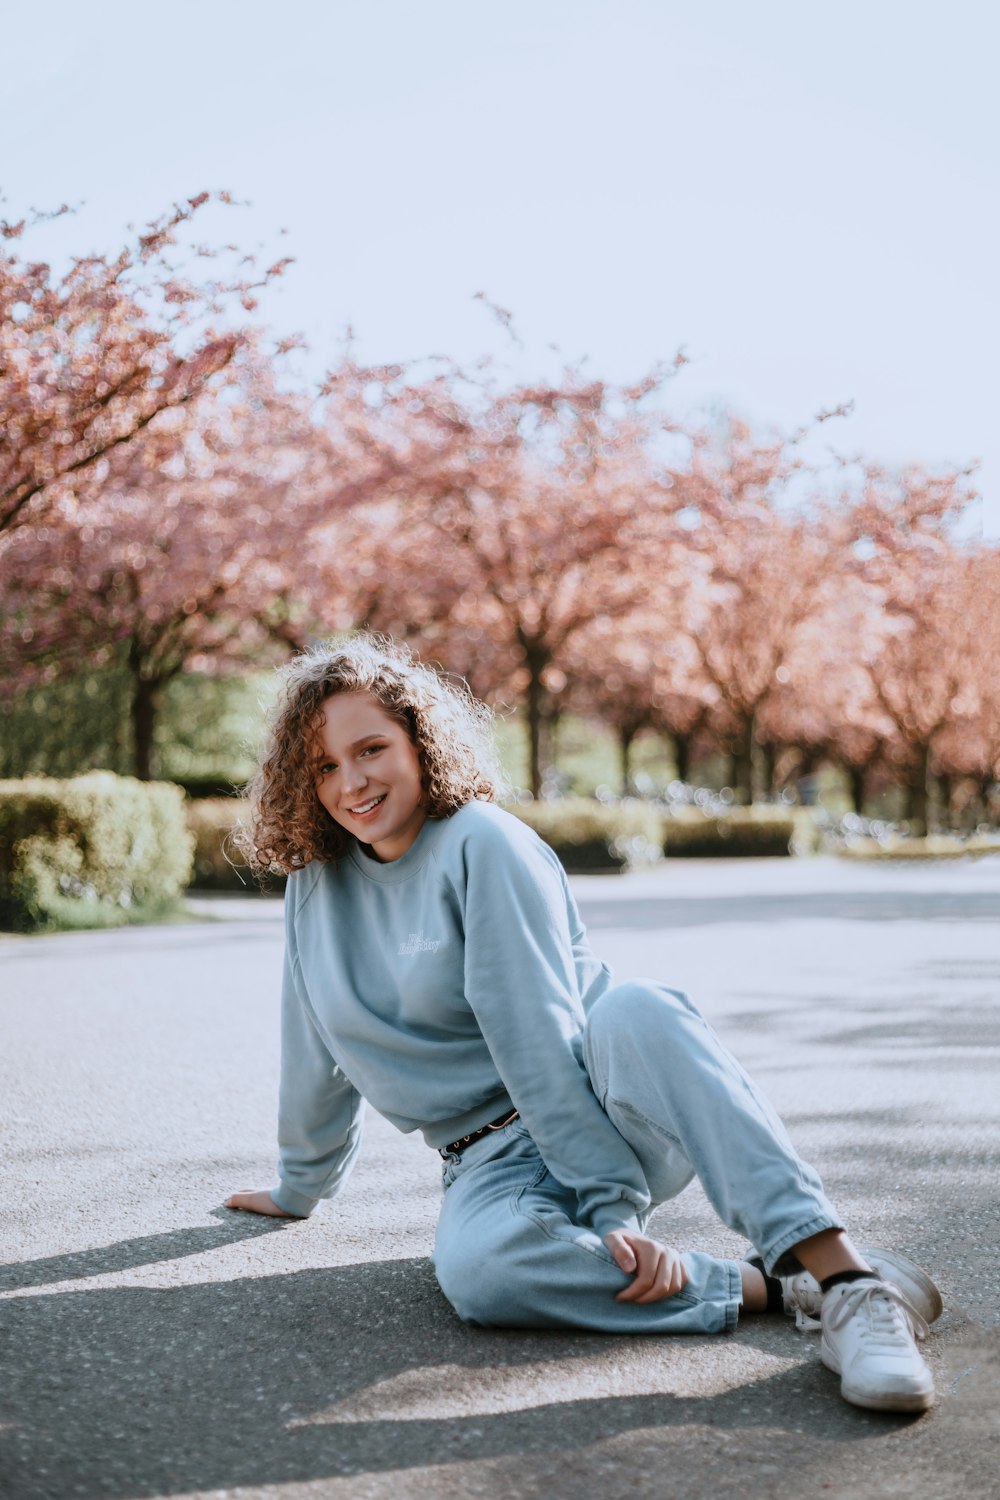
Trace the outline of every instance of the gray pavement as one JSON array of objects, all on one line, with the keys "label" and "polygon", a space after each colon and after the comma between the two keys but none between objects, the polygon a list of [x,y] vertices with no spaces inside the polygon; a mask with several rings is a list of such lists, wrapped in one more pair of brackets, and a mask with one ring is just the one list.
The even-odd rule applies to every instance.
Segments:
[{"label": "gray pavement", "polygon": [[[363,1157],[344,1195],[307,1224],[257,1220],[220,1207],[230,1190],[272,1182],[281,914],[278,902],[204,897],[184,925],[0,942],[0,1110],[5,1134],[0,1277],[0,1494],[7,1500],[179,1496],[455,1500],[461,1497],[782,1497],[907,1495],[917,1500],[1000,1497],[1000,1216],[999,1212],[1000,858],[974,863],[863,867],[830,861],[681,862],[647,874],[575,881],[596,949],[624,976],[646,974],[688,989],[770,1095],[862,1241],[905,1249],[935,1274],[948,1309],[927,1346],[941,1390],[937,1409],[917,1420],[866,1413],[843,1403],[810,1338],[782,1319],[747,1318],[732,1336],[670,1339],[485,1331],[463,1327],[437,1292],[429,1260],[439,1187],[435,1155],[371,1116]],[[656,1230],[676,1244],[739,1256],[746,1245],[719,1225],[696,1185],[658,1212]]]}]

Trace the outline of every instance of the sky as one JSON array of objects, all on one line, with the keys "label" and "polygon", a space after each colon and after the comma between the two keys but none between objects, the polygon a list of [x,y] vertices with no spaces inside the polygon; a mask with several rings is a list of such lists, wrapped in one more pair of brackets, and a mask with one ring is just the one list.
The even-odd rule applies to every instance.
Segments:
[{"label": "sky", "polygon": [[[796,430],[820,411],[853,401],[853,414],[816,430],[811,456],[863,454],[887,464],[979,465],[972,529],[1000,538],[998,219],[1000,9],[989,0],[843,0],[835,7],[789,0],[287,0],[282,8],[256,0],[171,0],[170,6],[18,0],[5,14],[7,63],[0,105],[0,214],[13,221],[31,206],[80,205],[74,215],[32,231],[30,256],[59,265],[68,254],[117,249],[126,230],[205,188],[229,190],[248,206],[210,211],[199,234],[293,256],[296,262],[264,300],[263,316],[278,333],[302,332],[311,345],[301,370],[312,377],[336,361],[348,325],[360,359],[395,362],[440,352],[465,363],[493,353],[516,376],[554,373],[567,360],[611,381],[632,381],[682,348],[690,361],[668,388],[669,405],[682,419],[729,409],[767,430]],[[474,295],[481,291],[512,312],[521,343],[513,344]]]}]

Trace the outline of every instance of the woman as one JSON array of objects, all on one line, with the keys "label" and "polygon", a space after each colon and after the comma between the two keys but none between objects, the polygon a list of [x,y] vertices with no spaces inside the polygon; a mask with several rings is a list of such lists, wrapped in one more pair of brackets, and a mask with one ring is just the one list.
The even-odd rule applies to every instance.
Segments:
[{"label": "woman", "polygon": [[[240,842],[256,870],[288,871],[277,1188],[235,1193],[228,1207],[301,1218],[342,1187],[358,1152],[365,1099],[403,1131],[418,1129],[443,1158],[444,1196],[435,1245],[435,1271],[446,1297],[466,1321],[495,1326],[567,1327],[614,1332],[713,1332],[735,1327],[740,1310],[794,1312],[800,1325],[821,1328],[821,1359],[840,1374],[843,1396],[861,1406],[910,1412],[932,1405],[934,1381],[914,1342],[942,1308],[937,1288],[919,1268],[889,1252],[861,1252],[853,1246],[814,1171],[797,1157],[778,1118],[686,997],[655,983],[615,984],[590,949],[559,860],[521,821],[494,805],[499,783],[484,708],[388,641],[363,635],[298,659],[289,669]],[[722,1221],[751,1240],[759,1257],[740,1263],[673,1249],[643,1232],[651,1206],[675,1196],[696,1174]]]}]

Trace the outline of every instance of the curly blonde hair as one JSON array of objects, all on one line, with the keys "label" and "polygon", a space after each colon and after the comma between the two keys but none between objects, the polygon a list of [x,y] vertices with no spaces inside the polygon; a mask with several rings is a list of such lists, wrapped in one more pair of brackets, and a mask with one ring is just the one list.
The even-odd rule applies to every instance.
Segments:
[{"label": "curly blonde hair", "polygon": [[320,804],[315,785],[313,756],[316,736],[323,723],[323,703],[334,694],[368,692],[387,714],[403,726],[418,752],[427,816],[445,817],[472,800],[494,801],[505,784],[492,741],[492,713],[462,684],[448,682],[443,674],[415,660],[410,649],[385,637],[362,631],[308,650],[280,670],[285,684],[274,711],[259,771],[245,790],[245,817],[232,840],[257,877],[290,872],[315,860],[335,863],[346,851],[352,840]]}]

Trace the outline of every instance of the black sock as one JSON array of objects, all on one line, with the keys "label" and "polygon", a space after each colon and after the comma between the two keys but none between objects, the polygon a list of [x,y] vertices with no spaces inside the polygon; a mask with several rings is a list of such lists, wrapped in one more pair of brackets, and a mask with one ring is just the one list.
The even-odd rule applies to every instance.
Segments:
[{"label": "black sock", "polygon": [[779,1279],[762,1271],[765,1283],[767,1299],[767,1305],[766,1310],[768,1314],[784,1314],[784,1301],[782,1285]]},{"label": "black sock", "polygon": [[784,1314],[784,1300],[782,1287],[779,1279],[766,1273],[763,1261],[759,1256],[748,1257],[747,1263],[760,1272],[764,1279],[767,1299],[766,1310],[767,1314]]},{"label": "black sock", "polygon": [[819,1285],[824,1294],[833,1287],[839,1284],[851,1283],[860,1279],[882,1279],[873,1271],[854,1269],[834,1274],[820,1280]]}]

